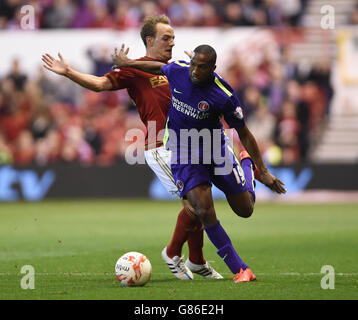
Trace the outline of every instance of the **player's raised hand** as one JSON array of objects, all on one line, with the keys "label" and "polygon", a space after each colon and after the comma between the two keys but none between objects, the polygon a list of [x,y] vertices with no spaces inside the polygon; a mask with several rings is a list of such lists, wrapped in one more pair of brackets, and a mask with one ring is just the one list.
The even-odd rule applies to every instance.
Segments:
[{"label": "player's raised hand", "polygon": [[123,43],[119,52],[117,48],[116,47],[113,55],[112,53],[112,60],[114,64],[115,65],[111,68],[113,69],[127,66],[129,61],[131,61],[132,60],[128,58],[127,55],[129,51],[129,46],[127,49]]},{"label": "player's raised hand", "polygon": [[62,53],[58,53],[59,60],[53,58],[50,54],[46,53],[47,54],[42,55],[42,60],[44,63],[43,67],[51,71],[60,75],[66,75],[66,73],[69,67],[68,63],[65,61],[61,54]]},{"label": "player's raised hand", "polygon": [[260,181],[273,191],[279,194],[283,194],[286,193],[286,189],[284,188],[284,184],[283,182],[268,171],[264,171],[266,172],[260,172]]}]

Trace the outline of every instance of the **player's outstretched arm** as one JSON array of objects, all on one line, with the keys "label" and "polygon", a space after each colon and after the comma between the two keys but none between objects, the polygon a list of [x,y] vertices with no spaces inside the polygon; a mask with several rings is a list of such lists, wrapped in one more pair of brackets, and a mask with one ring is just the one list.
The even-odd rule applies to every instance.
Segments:
[{"label": "player's outstretched arm", "polygon": [[117,48],[115,48],[115,52],[112,56],[113,61],[114,65],[112,68],[116,68],[127,67],[134,68],[142,71],[147,72],[152,74],[161,75],[163,74],[161,68],[167,64],[156,61],[139,61],[131,59],[129,59],[127,55],[129,51],[129,48],[125,49],[125,47],[123,43],[119,52]]},{"label": "player's outstretched arm", "polygon": [[250,155],[260,173],[261,181],[268,187],[273,191],[279,194],[287,193],[283,183],[280,179],[276,178],[273,174],[269,172],[262,159],[256,140],[250,130],[249,130],[246,125],[243,128],[237,129],[238,134],[241,142],[247,151]]},{"label": "player's outstretched arm", "polygon": [[95,76],[87,74],[81,73],[70,67],[66,60],[62,57],[61,53],[58,53],[59,60],[56,59],[49,54],[47,53],[42,56],[42,60],[44,64],[44,68],[55,73],[66,77],[80,85],[86,88],[96,92],[108,90],[112,89],[112,84],[108,78],[104,76],[100,77]]}]

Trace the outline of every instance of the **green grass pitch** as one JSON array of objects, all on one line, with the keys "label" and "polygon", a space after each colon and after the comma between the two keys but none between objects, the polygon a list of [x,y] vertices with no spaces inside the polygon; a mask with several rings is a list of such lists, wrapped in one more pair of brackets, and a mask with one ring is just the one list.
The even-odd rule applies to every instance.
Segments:
[{"label": "green grass pitch", "polygon": [[[179,202],[159,202],[148,200],[96,200],[68,201],[62,200],[37,203],[0,203],[0,299],[107,299],[130,300],[180,300],[297,299],[358,299],[358,287],[358,204],[303,204],[257,203],[253,216],[247,219],[238,218],[230,209],[227,203],[219,201],[215,203],[217,214],[239,254],[255,273],[258,280],[254,282],[235,284],[227,267],[219,258],[213,245],[205,236],[204,254],[216,270],[223,274],[224,280],[208,280],[196,275],[194,281],[181,281],[174,278],[161,258],[161,251],[171,238],[180,206]],[[121,287],[114,275],[114,265],[119,256],[128,251],[140,251],[150,259],[153,269],[151,280],[144,287],[130,288]],[[20,271],[23,265],[32,265],[35,270],[35,289],[23,290],[20,285],[23,275]],[[325,265],[331,265],[335,272],[334,289],[321,289],[321,268]],[[185,244],[183,254],[187,257],[188,250]]]}]

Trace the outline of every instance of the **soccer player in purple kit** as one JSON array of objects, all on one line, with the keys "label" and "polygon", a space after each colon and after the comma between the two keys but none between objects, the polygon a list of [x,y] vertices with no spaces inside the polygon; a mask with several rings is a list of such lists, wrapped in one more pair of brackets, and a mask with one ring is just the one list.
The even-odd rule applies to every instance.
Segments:
[{"label": "soccer player in purple kit", "polygon": [[[269,172],[262,159],[255,138],[245,124],[242,110],[239,100],[231,87],[218,75],[214,71],[216,67],[216,52],[211,46],[205,45],[198,46],[193,52],[190,63],[182,61],[176,61],[169,64],[153,61],[135,61],[127,57],[128,50],[122,45],[121,49],[113,58],[114,63],[119,67],[130,67],[156,74],[164,74],[168,79],[172,96],[171,105],[167,116],[165,141],[166,146],[172,153],[172,160],[171,169],[176,183],[180,191],[180,196],[188,200],[195,210],[204,227],[208,237],[217,249],[217,253],[224,261],[234,275],[234,282],[247,282],[257,279],[252,271],[242,260],[235,249],[229,237],[217,218],[214,207],[211,189],[212,183],[225,193],[228,202],[233,211],[239,216],[246,218],[250,217],[253,211],[255,199],[254,182],[254,176],[259,177],[261,182],[278,194],[285,193],[284,183]],[[246,151],[241,154],[241,165],[224,134],[221,122],[222,115],[231,128],[235,128]],[[196,145],[183,140],[181,134],[193,129],[208,134],[211,140],[210,147],[204,143],[205,137]],[[219,144],[215,144],[215,133],[218,129],[220,133]],[[219,169],[226,169],[228,158],[231,165],[230,170],[224,173]],[[198,154],[197,159],[189,158],[189,154]],[[224,168],[221,162],[223,154],[225,159]],[[211,155],[208,164],[207,149]]]}]

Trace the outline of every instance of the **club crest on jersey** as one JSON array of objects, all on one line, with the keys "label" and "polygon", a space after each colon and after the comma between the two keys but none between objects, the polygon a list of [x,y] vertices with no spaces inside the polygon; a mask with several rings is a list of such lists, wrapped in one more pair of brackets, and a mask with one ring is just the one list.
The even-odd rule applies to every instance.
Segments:
[{"label": "club crest on jersey", "polygon": [[200,111],[208,111],[209,109],[209,103],[205,101],[201,101],[200,103],[199,101],[198,107]]},{"label": "club crest on jersey", "polygon": [[180,180],[179,179],[176,183],[176,185],[179,191],[181,192],[182,191],[184,187],[184,183]]},{"label": "club crest on jersey", "polygon": [[242,108],[238,106],[235,110],[234,113],[235,116],[239,119],[243,119],[243,112]]}]

